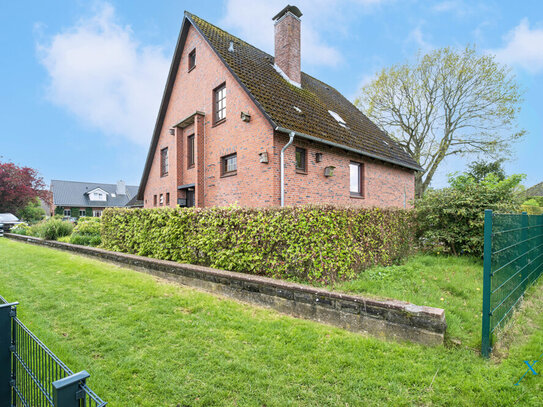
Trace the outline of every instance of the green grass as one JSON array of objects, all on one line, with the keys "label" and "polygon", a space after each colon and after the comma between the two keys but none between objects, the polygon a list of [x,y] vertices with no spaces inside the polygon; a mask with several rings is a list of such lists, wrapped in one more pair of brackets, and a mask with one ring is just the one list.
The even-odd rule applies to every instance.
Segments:
[{"label": "green grass", "polygon": [[448,327],[447,332],[449,337],[461,340],[463,345],[475,349],[479,349],[481,341],[482,268],[482,261],[474,258],[449,257],[425,255],[418,255],[409,259],[402,265],[383,267],[375,267],[365,271],[355,280],[339,284],[332,288],[335,290],[384,298],[400,299],[419,305],[431,306],[445,309]]},{"label": "green grass", "polygon": [[0,238],[0,293],[11,301],[20,301],[18,315],[73,371],[87,369],[91,374],[89,385],[112,406],[330,406],[410,406],[414,405],[483,406],[540,405],[543,383],[541,376],[527,375],[519,387],[513,385],[526,370],[523,360],[533,359],[543,352],[543,295],[539,287],[532,289],[530,295],[531,307],[520,312],[519,319],[524,322],[500,359],[485,361],[475,352],[465,347],[450,348],[444,347],[428,348],[418,345],[387,342],[308,321],[295,319],[275,312],[168,283],[151,276],[72,254]]}]

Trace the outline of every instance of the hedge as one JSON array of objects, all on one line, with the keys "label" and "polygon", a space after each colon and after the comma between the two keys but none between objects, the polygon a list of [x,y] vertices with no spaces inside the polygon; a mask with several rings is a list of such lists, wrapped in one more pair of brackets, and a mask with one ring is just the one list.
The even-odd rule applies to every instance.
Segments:
[{"label": "hedge", "polygon": [[233,271],[277,277],[297,281],[311,281],[330,282],[352,278],[365,269],[374,265],[387,265],[402,259],[410,253],[414,237],[411,212],[405,210],[340,208],[329,206],[306,206],[302,207],[254,209],[236,207],[203,209],[189,208],[139,209],[109,208],[104,211],[101,222],[102,247],[106,249],[179,262],[203,265]]}]

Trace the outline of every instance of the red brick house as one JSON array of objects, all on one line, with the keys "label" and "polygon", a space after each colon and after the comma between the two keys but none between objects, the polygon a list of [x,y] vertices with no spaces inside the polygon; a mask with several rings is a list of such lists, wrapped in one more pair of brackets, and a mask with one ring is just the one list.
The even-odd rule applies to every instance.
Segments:
[{"label": "red brick house", "polygon": [[300,68],[300,48],[301,13],[296,7],[288,6],[275,16],[275,58],[186,11],[171,66],[138,193],[145,207],[172,206],[176,205],[205,207],[237,203],[242,206],[269,206],[323,203],[388,207],[406,207],[414,196],[414,172],[421,169],[410,156],[334,88],[302,72]]}]

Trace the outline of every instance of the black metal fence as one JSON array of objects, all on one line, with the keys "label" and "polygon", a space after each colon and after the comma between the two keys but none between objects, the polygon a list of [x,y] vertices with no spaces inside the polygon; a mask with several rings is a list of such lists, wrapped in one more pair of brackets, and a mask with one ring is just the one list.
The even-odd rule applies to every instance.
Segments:
[{"label": "black metal fence", "polygon": [[17,318],[16,311],[17,303],[9,303],[0,295],[0,406],[21,407],[101,407],[107,405],[92,390],[88,388],[85,382],[90,375],[85,371],[74,373],[52,352]]},{"label": "black metal fence", "polygon": [[513,214],[497,214],[488,209],[485,213],[484,234],[484,272],[483,295],[482,330],[482,355],[487,357],[492,349],[492,334],[510,315],[516,304],[520,301],[528,287],[534,283],[543,272],[543,215]]}]

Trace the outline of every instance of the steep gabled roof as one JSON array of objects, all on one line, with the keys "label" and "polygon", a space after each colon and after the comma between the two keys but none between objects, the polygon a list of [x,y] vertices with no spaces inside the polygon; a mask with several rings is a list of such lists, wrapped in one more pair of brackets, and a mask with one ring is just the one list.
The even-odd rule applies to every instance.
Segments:
[{"label": "steep gabled roof", "polygon": [[[175,51],[141,183],[138,198],[143,200],[143,193],[165,115],[188,31],[191,24],[203,37],[275,129],[285,131],[293,131],[307,136],[314,140],[346,148],[364,155],[414,170],[421,170],[420,166],[401,147],[334,88],[302,72],[301,88],[291,84],[274,68],[274,57],[198,17],[185,11],[185,16]],[[339,123],[332,115],[330,111],[340,116],[345,121],[346,127]],[[233,53],[230,49],[233,44]]]},{"label": "steep gabled roof", "polygon": [[[126,205],[138,192],[138,186],[126,186],[126,195],[122,195],[116,194],[117,184],[107,184],[84,182],[53,180],[51,182],[51,191],[53,195],[53,203],[57,206],[84,207],[121,207]],[[99,188],[108,194],[107,201],[90,201],[88,192]]]},{"label": "steep gabled roof", "polygon": [[543,182],[541,182],[527,189],[526,188],[525,195],[529,197],[532,196],[543,196]]}]

